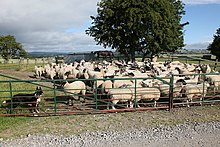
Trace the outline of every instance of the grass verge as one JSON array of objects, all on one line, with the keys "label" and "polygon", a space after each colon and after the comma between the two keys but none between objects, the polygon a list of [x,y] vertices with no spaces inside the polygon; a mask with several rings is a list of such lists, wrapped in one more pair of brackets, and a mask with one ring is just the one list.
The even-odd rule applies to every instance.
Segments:
[{"label": "grass verge", "polygon": [[187,108],[177,108],[170,112],[165,110],[151,111],[128,112],[122,113],[100,114],[77,115],[65,116],[37,117],[0,117],[0,137],[5,139],[14,138],[18,138],[26,136],[30,134],[45,134],[62,135],[66,136],[71,135],[76,135],[87,132],[106,131],[118,131],[134,129],[143,128],[148,128],[166,126],[173,126],[178,124],[198,122],[199,123],[218,121],[220,120],[220,104],[215,106],[198,106]]}]

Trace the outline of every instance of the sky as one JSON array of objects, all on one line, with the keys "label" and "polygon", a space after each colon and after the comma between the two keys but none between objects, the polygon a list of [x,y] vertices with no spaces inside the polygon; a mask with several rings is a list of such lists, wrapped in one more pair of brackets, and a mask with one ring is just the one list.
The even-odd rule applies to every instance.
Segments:
[{"label": "sky", "polygon": [[[87,0],[86,2],[82,0],[0,0],[0,35],[13,35],[23,46],[26,51],[31,52],[35,51],[48,52],[81,52],[99,50],[103,50],[104,48],[96,43],[93,38],[85,34],[85,30],[91,25],[91,21],[90,16],[96,16],[97,12],[97,3],[102,0]],[[220,21],[219,17],[220,11],[220,0],[184,0],[186,14],[183,17],[181,22],[189,21],[189,25],[184,27],[184,42],[186,49],[206,49],[208,45],[212,42],[213,36],[218,28],[220,28]]]}]

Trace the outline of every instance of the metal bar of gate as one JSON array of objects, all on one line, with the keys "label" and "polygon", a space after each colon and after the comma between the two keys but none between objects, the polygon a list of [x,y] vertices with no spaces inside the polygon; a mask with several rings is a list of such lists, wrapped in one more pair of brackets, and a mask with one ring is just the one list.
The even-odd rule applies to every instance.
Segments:
[{"label": "metal bar of gate", "polygon": [[174,89],[173,84],[174,80],[174,76],[172,73],[170,80],[170,84],[169,87],[170,85],[169,96],[169,110],[170,112],[173,108],[173,87]]}]

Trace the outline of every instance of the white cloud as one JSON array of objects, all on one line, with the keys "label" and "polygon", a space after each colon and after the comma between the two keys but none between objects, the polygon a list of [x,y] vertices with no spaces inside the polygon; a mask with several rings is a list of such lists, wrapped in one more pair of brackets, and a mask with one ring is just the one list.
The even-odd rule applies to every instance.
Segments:
[{"label": "white cloud", "polygon": [[[39,51],[37,50],[50,51],[65,50],[74,51],[78,49],[85,49],[92,46],[94,47],[95,43],[92,38],[85,34],[85,29],[89,28],[90,22],[90,16],[96,14],[97,4],[100,0],[89,0],[85,2],[81,0],[16,0],[0,0],[0,7],[1,5],[0,14],[0,35],[8,35],[6,34],[14,35],[17,39],[17,40],[23,44],[25,49],[29,51]],[[74,32],[68,32],[65,30],[78,30]]]},{"label": "white cloud", "polygon": [[[18,41],[22,43],[27,51],[66,51],[70,52],[94,50],[102,49],[102,46],[97,46],[92,37],[85,34],[85,30],[90,26],[91,19],[90,18],[91,15],[96,15],[97,5],[100,0],[87,0],[86,2],[81,0],[0,0],[0,35],[14,35]],[[220,3],[220,0],[182,0],[187,4],[216,3]],[[187,45],[188,48],[193,48],[197,46],[199,48],[199,44],[195,44]]]},{"label": "white cloud", "polygon": [[189,4],[220,4],[220,0],[181,0],[184,2],[182,3]]}]

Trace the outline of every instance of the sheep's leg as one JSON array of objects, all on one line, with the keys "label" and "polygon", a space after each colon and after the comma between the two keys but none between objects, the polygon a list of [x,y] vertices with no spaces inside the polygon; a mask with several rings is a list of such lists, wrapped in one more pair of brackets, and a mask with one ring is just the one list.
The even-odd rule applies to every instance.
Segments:
[{"label": "sheep's leg", "polygon": [[85,103],[85,99],[86,98],[82,97],[82,102]]},{"label": "sheep's leg", "polygon": [[84,88],[82,91],[81,90],[83,102],[85,102],[86,98],[85,99],[86,91]]},{"label": "sheep's leg", "polygon": [[218,90],[218,85],[217,87],[216,85],[214,94],[216,94],[216,93]]},{"label": "sheep's leg", "polygon": [[154,101],[154,107],[158,106],[157,105],[157,103],[155,99]]},{"label": "sheep's leg", "polygon": [[73,97],[72,96],[70,97],[68,102],[69,106],[72,106],[73,104]]},{"label": "sheep's leg", "polygon": [[200,100],[200,104],[199,102],[200,106],[202,106],[202,100],[203,98],[201,96]]},{"label": "sheep's leg", "polygon": [[107,110],[109,110],[109,107],[110,103],[108,101],[107,106]]},{"label": "sheep's leg", "polygon": [[133,108],[133,105],[132,101],[129,101],[130,108]]},{"label": "sheep's leg", "polygon": [[113,100],[112,103],[112,109],[114,110],[117,109],[113,106],[115,105],[120,101],[118,100]]},{"label": "sheep's leg", "polygon": [[187,107],[189,107],[189,100],[187,98],[186,104],[187,102]]},{"label": "sheep's leg", "polygon": [[78,97],[78,101],[82,101],[81,100],[80,96],[76,96]]},{"label": "sheep's leg", "polygon": [[130,106],[130,102],[126,102],[126,108],[129,108]]},{"label": "sheep's leg", "polygon": [[137,99],[133,101],[133,104],[136,104],[136,107],[139,108],[140,108],[140,105],[137,103],[142,99]]},{"label": "sheep's leg", "polygon": [[112,104],[112,109],[115,110],[116,108],[115,109],[113,102]]}]

